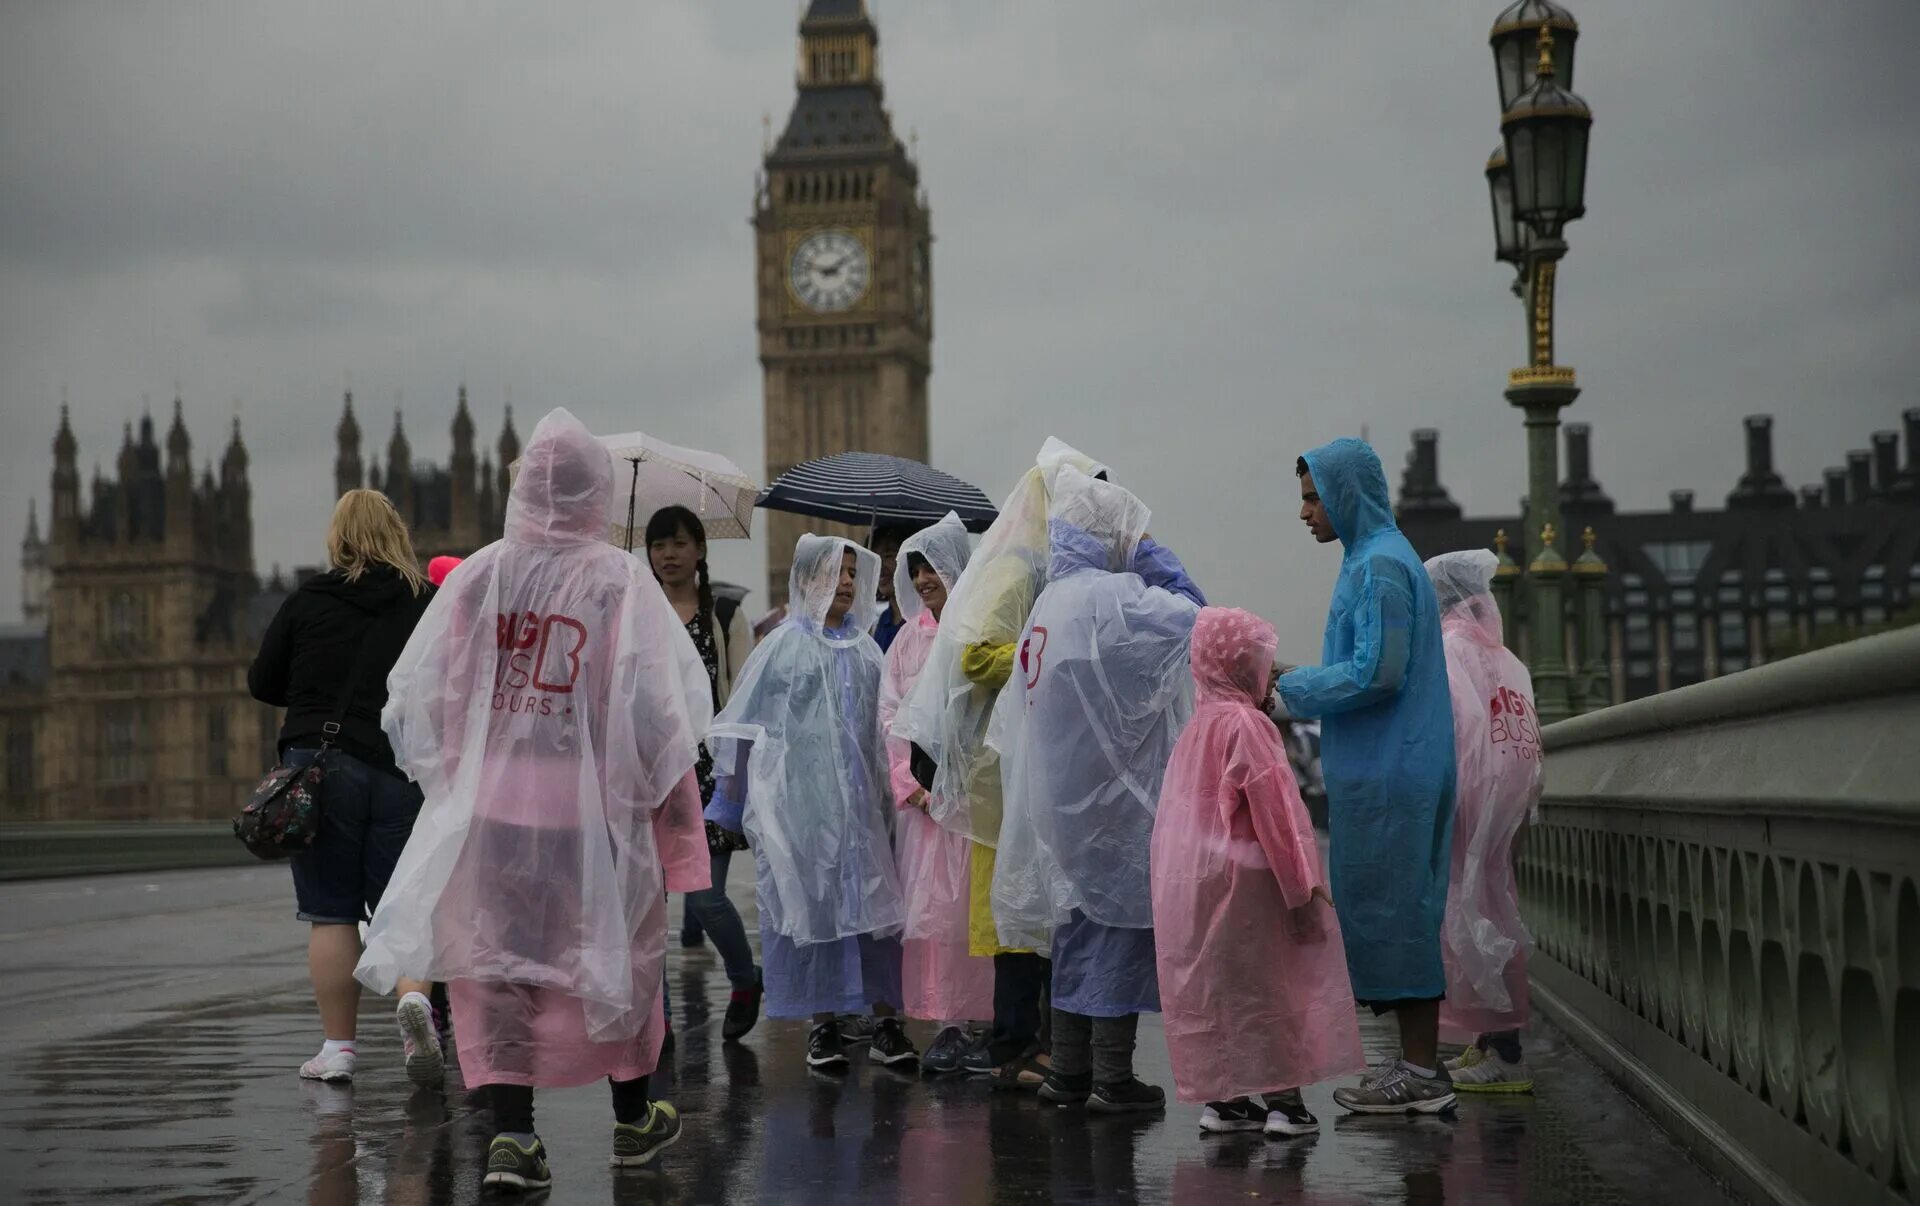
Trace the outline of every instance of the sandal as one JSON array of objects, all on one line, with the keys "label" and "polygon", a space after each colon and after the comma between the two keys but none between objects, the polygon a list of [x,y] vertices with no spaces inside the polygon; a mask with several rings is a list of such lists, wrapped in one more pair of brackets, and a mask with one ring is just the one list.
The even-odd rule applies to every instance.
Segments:
[{"label": "sandal", "polygon": [[1015,1059],[994,1070],[990,1083],[993,1092],[1006,1092],[1037,1093],[1047,1079],[1049,1066],[1041,1061],[1042,1054],[1036,1045]]}]

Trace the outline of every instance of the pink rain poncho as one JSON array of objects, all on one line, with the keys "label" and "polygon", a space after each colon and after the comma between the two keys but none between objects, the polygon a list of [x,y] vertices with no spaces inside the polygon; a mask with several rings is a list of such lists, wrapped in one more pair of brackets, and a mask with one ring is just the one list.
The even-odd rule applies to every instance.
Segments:
[{"label": "pink rain poncho", "polygon": [[1518,1028],[1528,1020],[1529,1004],[1526,956],[1533,942],[1520,914],[1513,864],[1513,843],[1541,795],[1541,745],[1530,675],[1520,660],[1503,645],[1501,616],[1489,589],[1498,560],[1484,549],[1439,555],[1425,562],[1438,601],[1453,709],[1458,763],[1458,796],[1453,838],[1451,885],[1441,934],[1448,989],[1441,1008],[1441,1034],[1447,1042],[1467,1042],[1482,1033]]},{"label": "pink rain poncho", "polygon": [[469,1084],[576,1085],[608,1075],[626,1081],[653,1071],[663,1031],[660,997],[666,936],[664,893],[708,887],[708,859],[693,768],[697,741],[712,709],[705,667],[645,564],[605,543],[614,477],[608,453],[570,413],[556,409],[533,430],[508,502],[504,538],[472,555],[436,596],[390,674],[383,724],[401,768],[422,786],[426,802],[372,923],[357,976],[375,990],[390,991],[399,976],[449,982],[463,1074]]},{"label": "pink rain poncho", "polygon": [[[941,1021],[983,1020],[992,1017],[994,973],[992,958],[969,955],[969,902],[975,844],[964,834],[943,827],[921,808],[907,803],[921,791],[910,770],[911,744],[902,738],[886,736],[892,796],[900,809],[895,845],[906,908],[902,975],[905,1013],[916,1018]],[[971,556],[967,533],[957,514],[949,514],[942,521],[909,537],[900,547],[894,591],[905,621],[888,652],[879,701],[879,725],[886,735],[934,646],[939,624],[913,586],[909,568],[913,553],[924,557],[950,593]]]},{"label": "pink rain poncho", "polygon": [[1195,712],[1173,750],[1160,793],[1151,849],[1152,899],[1162,1013],[1178,1098],[1188,1102],[1207,1102],[1287,1090],[1366,1069],[1338,921],[1331,907],[1311,894],[1326,887],[1311,821],[1302,802],[1279,733],[1260,708],[1269,691],[1277,639],[1273,625],[1244,611],[1208,607],[1200,612],[1192,634],[1191,663],[1196,689]]}]

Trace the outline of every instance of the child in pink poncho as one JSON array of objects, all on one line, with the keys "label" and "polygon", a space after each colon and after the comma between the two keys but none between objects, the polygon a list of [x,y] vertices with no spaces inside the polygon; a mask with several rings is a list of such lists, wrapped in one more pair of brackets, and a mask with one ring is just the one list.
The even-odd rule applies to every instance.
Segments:
[{"label": "child in pink poncho", "polygon": [[1458,769],[1450,890],[1441,933],[1448,989],[1439,1014],[1442,1041],[1471,1043],[1466,1052],[1446,1064],[1457,1092],[1527,1092],[1533,1087],[1519,1038],[1530,1009],[1525,959],[1532,940],[1520,914],[1514,859],[1516,847],[1541,791],[1541,746],[1530,676],[1524,664],[1503,645],[1501,618],[1490,588],[1497,561],[1490,551],[1474,550],[1440,555],[1425,563],[1438,600],[1455,723]]},{"label": "child in pink poncho", "polygon": [[974,845],[965,834],[943,827],[929,816],[930,795],[912,776],[910,742],[887,735],[902,702],[910,694],[931,653],[947,598],[971,556],[967,532],[958,516],[951,513],[940,522],[908,537],[899,550],[894,597],[904,619],[888,651],[878,705],[879,728],[885,738],[893,798],[899,809],[895,849],[907,911],[902,964],[904,1011],[908,1016],[939,1023],[940,1028],[921,1061],[926,1073],[956,1073],[975,1038],[967,1032],[973,1022],[982,1030],[994,1013],[994,960],[970,954],[969,907]]},{"label": "child in pink poncho", "polygon": [[533,430],[508,500],[503,538],[472,555],[438,592],[391,673],[383,724],[400,766],[424,789],[425,805],[372,921],[357,976],[375,987],[403,976],[449,983],[462,1072],[469,1087],[484,1089],[497,1126],[483,1178],[487,1186],[526,1190],[546,1186],[552,1177],[533,1123],[533,1090],[611,1080],[615,1118],[613,1163],[645,1164],[680,1135],[678,1114],[648,1095],[664,1032],[661,991],[666,938],[665,892],[706,888],[708,863],[694,763],[698,737],[711,715],[711,698],[700,657],[651,573],[605,540],[614,497],[612,462],[605,448],[569,413],[555,410]]},{"label": "child in pink poncho", "polygon": [[1329,900],[1313,830],[1276,727],[1262,711],[1271,682],[1277,639],[1272,625],[1244,611],[1209,607],[1200,612],[1192,634],[1191,663],[1196,685],[1195,713],[1175,746],[1161,791],[1153,834],[1151,872],[1158,973],[1165,1030],[1179,1100],[1209,1103],[1200,1123],[1205,1130],[1306,1134],[1319,1128],[1298,1087],[1366,1069],[1338,923]]}]

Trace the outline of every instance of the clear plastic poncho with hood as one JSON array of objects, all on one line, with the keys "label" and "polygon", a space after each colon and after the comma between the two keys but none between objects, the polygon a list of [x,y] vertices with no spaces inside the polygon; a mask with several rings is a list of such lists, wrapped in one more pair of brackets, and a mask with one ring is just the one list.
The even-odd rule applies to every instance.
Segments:
[{"label": "clear plastic poncho with hood", "polygon": [[[890,838],[892,803],[886,762],[877,727],[883,656],[869,634],[880,605],[875,595],[881,559],[850,541],[808,534],[800,537],[791,569],[788,615],[754,650],[736,681],[730,700],[707,733],[719,777],[708,818],[747,833],[756,857],[761,931],[803,947],[866,935],[898,933],[905,918]],[[847,551],[856,558],[852,601],[838,627],[827,626]]]},{"label": "clear plastic poncho with hood", "polygon": [[534,428],[509,498],[503,538],[470,556],[440,590],[390,673],[383,724],[400,767],[423,787],[425,804],[370,926],[357,976],[378,991],[390,991],[398,977],[449,982],[463,1070],[469,1084],[571,1085],[610,1075],[626,1080],[652,1071],[662,1034],[660,996],[666,936],[663,892],[697,890],[709,882],[693,765],[711,705],[700,657],[654,579],[638,561],[605,542],[614,471],[607,451],[565,410],[555,410]]},{"label": "clear plastic poncho with hood", "polygon": [[[1274,626],[1244,611],[1209,607],[1200,612],[1191,637],[1191,667],[1196,689],[1194,714],[1175,747],[1161,790],[1152,842],[1152,892],[1160,999],[1177,1094],[1182,1101],[1207,1102],[1281,1091],[1364,1070],[1365,1064],[1337,917],[1312,891],[1324,884],[1316,838],[1277,728],[1263,713],[1277,642]],[[1248,957],[1247,942],[1258,934],[1259,957]]]},{"label": "clear plastic poncho with hood", "polygon": [[1457,761],[1457,809],[1452,846],[1451,883],[1442,934],[1447,974],[1447,996],[1441,1007],[1442,1038],[1463,1043],[1480,1034],[1524,1026],[1530,1010],[1525,960],[1533,942],[1522,918],[1512,860],[1514,841],[1538,801],[1542,784],[1541,744],[1530,676],[1524,664],[1503,645],[1501,616],[1490,589],[1497,561],[1493,553],[1479,549],[1440,555],[1425,562],[1438,601],[1452,699]]},{"label": "clear plastic poncho with hood", "polygon": [[[1145,979],[1153,980],[1148,863],[1154,812],[1166,763],[1193,704],[1187,645],[1199,606],[1185,595],[1152,585],[1130,569],[1150,515],[1145,505],[1124,489],[1065,467],[1057,477],[1049,526],[1052,542],[1048,581],[1029,618],[1020,653],[1021,665],[994,722],[992,741],[1003,757],[1006,804],[993,887],[994,915],[1003,943],[1035,945],[1069,922],[1084,919],[1101,928],[1146,931]],[[1099,1017],[1137,1011],[1118,1007],[1117,997],[1134,995],[1109,969],[1097,969],[1083,979],[1092,1002],[1060,990],[1064,979],[1082,979],[1073,966],[1081,944],[1054,937],[1056,1006]]]},{"label": "clear plastic poncho with hood", "polygon": [[1303,456],[1344,551],[1325,629],[1322,666],[1293,668],[1281,677],[1276,691],[1292,717],[1321,719],[1321,760],[1329,814],[1331,887],[1340,916],[1354,993],[1363,1002],[1439,998],[1446,988],[1439,936],[1447,894],[1455,777],[1452,713],[1435,596],[1420,559],[1394,523],[1385,475],[1373,449],[1363,441],[1343,437]]},{"label": "clear plastic poncho with hood", "polygon": [[1061,468],[1069,465],[1092,477],[1106,468],[1055,438],[1048,437],[1035,462],[1003,504],[951,594],[925,666],[890,727],[893,736],[920,746],[936,763],[931,817],[937,822],[990,848],[998,843],[1002,802],[999,757],[987,744],[986,735],[999,688],[974,681],[962,669],[969,647],[1010,645],[1017,642],[1045,580],[1049,556],[1048,511],[1054,482]]},{"label": "clear plastic poncho with hood", "polygon": [[972,859],[978,847],[965,836],[942,826],[931,818],[931,796],[926,810],[909,803],[921,790],[911,771],[911,747],[907,741],[887,734],[903,700],[910,694],[934,644],[940,624],[914,587],[910,566],[913,555],[923,556],[951,595],[972,553],[967,532],[957,515],[949,514],[942,521],[909,537],[900,548],[894,591],[905,621],[887,654],[878,714],[888,756],[893,800],[899,807],[896,850],[906,909],[902,972],[906,1014],[929,1020],[987,1019],[993,1014],[993,967],[991,959],[969,954],[969,903]]}]

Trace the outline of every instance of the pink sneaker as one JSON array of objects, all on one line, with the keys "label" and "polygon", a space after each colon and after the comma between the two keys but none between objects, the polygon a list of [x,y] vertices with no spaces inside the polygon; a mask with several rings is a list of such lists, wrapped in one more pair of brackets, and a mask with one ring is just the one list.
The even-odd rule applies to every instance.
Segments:
[{"label": "pink sneaker", "polygon": [[402,997],[396,1011],[396,1017],[403,1041],[405,1069],[414,1086],[424,1088],[441,1088],[444,1082],[444,1056],[430,1004],[425,994],[411,992]]}]

